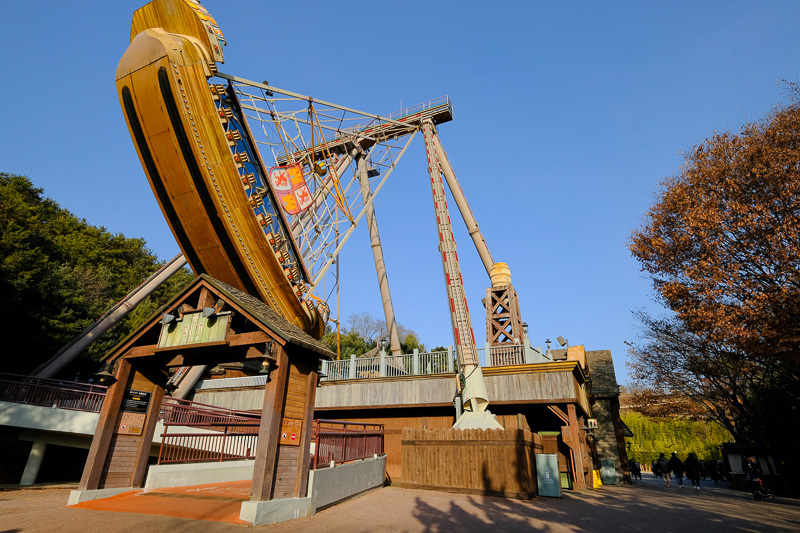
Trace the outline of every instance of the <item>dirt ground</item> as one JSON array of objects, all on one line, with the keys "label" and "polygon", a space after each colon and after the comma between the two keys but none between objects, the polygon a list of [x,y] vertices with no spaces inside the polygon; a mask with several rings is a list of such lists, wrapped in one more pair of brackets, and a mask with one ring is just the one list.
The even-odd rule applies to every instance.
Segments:
[{"label": "dirt ground", "polygon": [[[550,532],[607,531],[633,531],[732,532],[800,531],[800,501],[778,498],[776,503],[754,502],[749,494],[713,486],[709,481],[700,491],[687,487],[664,487],[662,483],[646,474],[644,481],[631,486],[609,486],[582,494],[568,493],[561,499],[539,499],[523,501],[387,487],[370,492],[306,518],[255,528],[261,531],[302,532],[369,532],[373,531],[420,532],[546,531]],[[69,490],[62,487],[32,490],[0,490],[0,532],[75,532],[88,533],[94,531],[152,533],[164,531],[241,531],[249,527],[235,524],[123,512],[98,511],[65,507]]]}]

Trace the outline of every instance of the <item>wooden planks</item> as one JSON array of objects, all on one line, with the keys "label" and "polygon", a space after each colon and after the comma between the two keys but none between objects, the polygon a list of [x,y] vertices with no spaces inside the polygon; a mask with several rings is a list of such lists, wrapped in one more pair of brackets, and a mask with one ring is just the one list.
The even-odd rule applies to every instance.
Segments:
[{"label": "wooden planks", "polygon": [[418,429],[404,428],[402,434],[402,485],[419,488],[528,499],[536,494],[535,463],[535,451],[539,448],[532,433],[526,430],[465,430],[443,429]]}]

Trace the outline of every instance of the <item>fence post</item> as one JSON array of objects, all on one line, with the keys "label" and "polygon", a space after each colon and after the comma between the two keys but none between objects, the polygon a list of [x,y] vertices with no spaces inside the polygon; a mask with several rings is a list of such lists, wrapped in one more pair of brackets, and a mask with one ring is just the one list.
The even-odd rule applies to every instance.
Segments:
[{"label": "fence post", "polygon": [[489,367],[493,366],[492,362],[491,351],[491,344],[487,341],[485,344],[484,350],[485,356],[485,367]]},{"label": "fence post", "polygon": [[385,350],[381,350],[380,354],[379,375],[381,377],[385,377],[386,375],[386,355]]},{"label": "fence post", "polygon": [[448,345],[447,350],[447,364],[448,372],[453,373],[454,371],[454,360],[453,347]]},{"label": "fence post", "polygon": [[321,374],[322,374],[327,377],[322,378],[322,380],[327,380],[328,370],[328,361],[324,359],[321,362]]},{"label": "fence post", "polygon": [[536,358],[533,352],[533,350],[530,344],[530,340],[526,335],[524,339],[524,362],[527,364],[531,364],[536,363]]},{"label": "fence post", "polygon": [[351,354],[350,359],[349,378],[352,379],[356,379],[356,356],[355,354]]},{"label": "fence post", "polygon": [[415,348],[413,350],[412,373],[414,375],[419,375],[419,350]]},{"label": "fence post", "polygon": [[219,450],[219,461],[222,461],[224,456],[224,450],[226,449],[228,429],[228,425],[227,424],[224,426],[224,430],[222,440],[222,444]]}]

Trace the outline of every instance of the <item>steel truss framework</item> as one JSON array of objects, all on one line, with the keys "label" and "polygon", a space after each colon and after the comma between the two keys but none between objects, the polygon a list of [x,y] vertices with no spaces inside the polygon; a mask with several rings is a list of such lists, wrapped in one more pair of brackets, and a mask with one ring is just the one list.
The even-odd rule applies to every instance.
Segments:
[{"label": "steel truss framework", "polygon": [[[248,129],[255,142],[267,172],[272,168],[299,164],[310,196],[310,204],[307,208],[292,214],[275,204],[261,215],[266,233],[279,234],[278,223],[272,217],[262,218],[267,214],[286,216],[294,247],[300,257],[295,259],[298,271],[319,299],[328,300],[339,280],[331,279],[330,267],[404,154],[419,129],[419,119],[412,121],[407,119],[423,111],[450,105],[446,97],[384,117],[367,113],[264,84],[229,75],[218,73],[218,77],[228,82],[227,94],[241,109]],[[255,176],[249,183],[242,181],[248,196],[264,203],[270,183]],[[286,237],[280,243],[287,257],[291,257],[292,242]]]}]

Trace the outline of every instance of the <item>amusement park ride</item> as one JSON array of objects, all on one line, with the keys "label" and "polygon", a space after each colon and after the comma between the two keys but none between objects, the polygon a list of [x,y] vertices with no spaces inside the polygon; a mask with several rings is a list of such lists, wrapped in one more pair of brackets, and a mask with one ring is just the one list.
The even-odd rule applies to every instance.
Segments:
[{"label": "amusement park ride", "polygon": [[188,0],[155,0],[134,13],[130,45],[119,63],[116,79],[119,98],[136,150],[161,209],[182,252],[195,274],[205,273],[260,299],[290,322],[319,340],[329,317],[328,301],[338,280],[330,268],[362,218],[367,217],[392,351],[400,351],[373,202],[418,132],[424,135],[443,269],[459,368],[457,388],[466,408],[454,428],[502,428],[487,409],[488,401],[469,313],[444,188],[446,180],[494,287],[506,295],[500,306],[487,303],[487,338],[491,343],[522,342],[524,335],[507,265],[493,261],[439,139],[436,126],[452,119],[452,106],[447,96],[382,117],[217,71],[226,42],[215,20],[199,2]]}]

